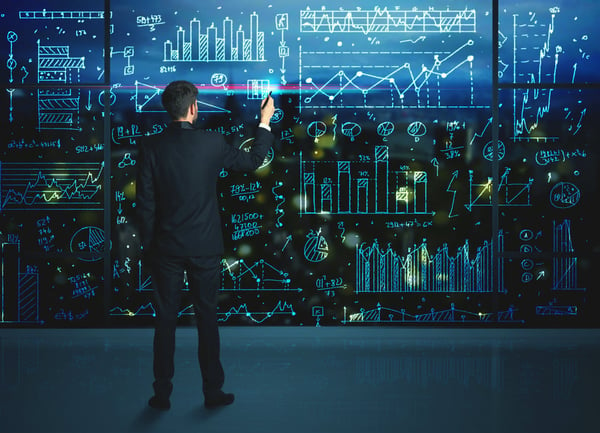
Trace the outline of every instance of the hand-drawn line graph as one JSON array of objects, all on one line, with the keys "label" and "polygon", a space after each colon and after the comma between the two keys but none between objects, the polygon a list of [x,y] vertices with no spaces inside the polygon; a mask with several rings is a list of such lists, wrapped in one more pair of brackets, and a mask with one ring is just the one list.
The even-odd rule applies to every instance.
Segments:
[{"label": "hand-drawn line graph", "polygon": [[[161,88],[135,80],[135,94],[133,98],[135,102],[135,109],[137,113],[150,113],[148,112],[160,113],[165,112],[161,102],[160,95],[163,91]],[[229,110],[198,100],[198,113],[230,113]]]},{"label": "hand-drawn line graph", "polygon": [[168,39],[164,44],[164,62],[202,62],[265,61],[264,32],[259,32],[259,15],[253,12],[250,16],[250,28],[248,38],[241,25],[235,33],[234,38],[233,21],[228,17],[222,21],[222,37],[218,37],[218,30],[214,22],[202,33],[200,20],[194,18],[189,23],[189,36],[186,36],[186,30],[180,26],[177,32],[175,45]]},{"label": "hand-drawn line graph", "polygon": [[290,280],[289,275],[264,260],[259,260],[251,265],[249,265],[242,259],[230,264],[223,260],[223,269],[221,272],[221,291],[302,291],[296,287],[296,289],[290,288]]},{"label": "hand-drawn line graph", "polygon": [[578,257],[574,256],[575,252],[571,237],[571,221],[568,219],[559,224],[553,221],[553,251],[554,255],[553,262],[553,283],[552,290],[577,291],[584,291],[587,289],[578,287]]},{"label": "hand-drawn line graph", "polygon": [[156,317],[156,312],[151,302],[148,303],[143,305],[139,307],[133,311],[129,309],[116,306],[109,310],[109,316],[125,316],[130,317],[145,316],[149,316]]},{"label": "hand-drawn line graph", "polygon": [[[527,19],[523,20],[518,14],[513,14],[513,83],[525,82],[529,84],[537,84],[544,83],[555,84],[559,81],[557,73],[564,51],[561,45],[557,44],[552,40],[556,33],[555,21],[559,12],[559,8],[550,8],[550,16],[548,21],[541,20],[535,13],[530,13]],[[552,103],[553,89],[518,89],[514,88],[513,94],[513,141],[558,141],[559,137],[537,132],[537,130],[546,115],[551,111]],[[577,62],[573,66],[573,73],[572,82],[574,82]],[[582,116],[586,114],[584,109]]]},{"label": "hand-drawn line graph", "polygon": [[368,157],[368,161],[304,161],[300,151],[300,215],[328,213],[335,214],[393,214],[430,215],[428,208],[428,177],[426,172],[422,171],[394,170],[390,167],[388,146],[375,146],[373,159]]},{"label": "hand-drawn line graph", "polygon": [[410,10],[390,10],[386,7],[382,9],[376,7],[371,10],[324,10],[303,10],[300,14],[300,31],[308,33],[362,33],[366,35],[374,32],[397,33],[411,32],[432,33],[463,33],[476,31],[476,13],[475,9],[455,10],[437,10],[433,9],[423,10],[414,9]]},{"label": "hand-drawn line graph", "polygon": [[[527,183],[510,183],[508,179],[511,169],[510,167],[506,167],[504,172],[501,176],[498,187],[498,206],[504,207],[531,206],[531,189],[534,179],[530,177]],[[473,171],[469,169],[469,203],[464,205],[470,212],[473,207],[487,207],[492,206],[492,180],[489,176],[486,183],[474,183],[473,178]],[[453,177],[452,182],[457,178]]]},{"label": "hand-drawn line graph", "polygon": [[[300,78],[299,82],[300,108],[430,108],[489,108],[476,103],[475,83],[473,71],[474,55],[463,51],[470,51],[475,44],[474,40],[468,40],[453,51],[344,51],[340,50],[304,51],[300,45]],[[362,64],[348,64],[348,60],[352,55],[359,59]],[[395,64],[402,57],[409,58],[410,62]],[[470,90],[465,96],[465,88]],[[460,87],[460,93],[457,98],[457,92]]]},{"label": "hand-drawn line graph", "polygon": [[[504,285],[503,258],[497,258],[497,264],[493,261],[494,242],[485,241],[472,256],[468,239],[458,248],[455,257],[451,256],[446,243],[433,254],[428,251],[426,240],[410,249],[404,257],[395,252],[389,244],[384,252],[376,240],[370,246],[363,244],[356,247],[356,293],[415,292],[419,293],[432,292],[493,293],[495,289],[494,278],[494,268],[498,265],[497,278],[499,292],[505,291]],[[496,240],[500,253],[504,251],[504,235],[500,231]]]},{"label": "hand-drawn line graph", "polygon": [[507,310],[495,313],[485,312],[472,312],[455,308],[453,303],[448,309],[439,311],[432,309],[427,313],[417,314],[408,314],[404,308],[400,310],[384,307],[379,302],[376,307],[369,310],[361,308],[359,313],[347,314],[347,307],[344,307],[344,317],[342,321],[343,324],[352,323],[363,323],[367,322],[376,323],[422,322],[512,322],[517,321],[514,316],[516,309],[510,308]]},{"label": "hand-drawn line graph", "polygon": [[[247,304],[242,304],[238,307],[232,307],[225,312],[217,312],[218,322],[225,322],[234,316],[243,316],[255,323],[260,324],[276,315],[291,316],[295,316],[296,314],[291,304],[280,300],[272,310],[267,312],[259,311],[257,312],[249,310]],[[191,307],[179,314],[193,314]]]},{"label": "hand-drawn line graph", "polygon": [[[300,291],[303,289],[295,288],[290,288],[291,281],[287,273],[279,269],[262,259],[255,262],[250,266],[242,258],[230,264],[225,260],[222,261],[221,279],[221,291]],[[151,277],[146,275],[143,270],[143,263],[140,259],[138,262],[138,292],[148,292],[153,290],[152,287]],[[187,278],[184,274],[182,277],[182,290],[188,291]]]},{"label": "hand-drawn line graph", "polygon": [[21,268],[21,257],[20,240],[10,239],[1,242],[2,275],[0,323],[40,323],[40,301],[39,272],[36,267],[26,266],[24,273]]},{"label": "hand-drawn line graph", "polygon": [[66,162],[42,163],[27,163],[8,162],[0,164],[0,207],[1,211],[16,210],[102,210],[101,194],[104,163],[88,163]]}]

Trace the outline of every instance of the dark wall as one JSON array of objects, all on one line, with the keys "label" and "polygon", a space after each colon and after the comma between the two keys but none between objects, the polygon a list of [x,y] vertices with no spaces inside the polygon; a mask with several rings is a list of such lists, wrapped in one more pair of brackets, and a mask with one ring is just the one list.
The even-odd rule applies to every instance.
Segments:
[{"label": "dark wall", "polygon": [[[5,1],[0,8],[2,58],[0,115],[3,127],[0,169],[0,225],[2,248],[2,298],[0,323],[5,325],[84,326],[144,326],[152,320],[152,282],[141,258],[135,215],[136,158],[141,137],[161,132],[169,121],[160,104],[160,93],[171,80],[187,79],[199,86],[200,127],[221,131],[233,146],[251,146],[261,99],[272,90],[278,109],[271,123],[278,140],[261,168],[250,175],[223,171],[218,190],[225,243],[219,313],[222,324],[303,325],[352,325],[378,323],[436,325],[598,326],[599,303],[593,282],[600,244],[593,206],[598,189],[597,113],[600,100],[598,29],[592,18],[595,1],[555,2],[478,1],[465,3],[432,1],[420,8],[411,3],[306,1],[253,5],[242,2],[149,1],[139,2]],[[191,321],[190,300],[184,297],[180,321]]]}]

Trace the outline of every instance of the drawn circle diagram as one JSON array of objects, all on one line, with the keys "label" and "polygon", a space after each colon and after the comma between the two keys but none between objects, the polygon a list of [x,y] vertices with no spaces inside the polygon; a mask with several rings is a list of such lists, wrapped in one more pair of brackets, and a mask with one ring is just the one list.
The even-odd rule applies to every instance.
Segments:
[{"label": "drawn circle diagram", "polygon": [[81,253],[86,253],[77,257],[83,261],[98,261],[102,259],[102,253],[104,252],[105,234],[103,230],[97,227],[89,226],[79,229],[72,237],[70,243],[70,251],[76,254]]},{"label": "drawn circle diagram", "polygon": [[324,260],[328,255],[328,245],[324,237],[319,233],[314,233],[312,230],[307,236],[307,240],[304,246],[304,255],[306,259],[312,262],[320,262]]},{"label": "drawn circle diagram", "polygon": [[224,87],[228,80],[227,75],[226,75],[222,73],[213,73],[210,79],[211,85],[214,87]]},{"label": "drawn circle diagram", "polygon": [[[489,141],[484,147],[483,151],[483,155],[486,160],[491,161],[493,160],[494,154],[494,150],[493,141]],[[504,143],[502,141],[498,141],[498,160],[502,160],[504,157],[506,152]]]},{"label": "drawn circle diagram", "polygon": [[426,127],[423,123],[419,121],[415,121],[410,124],[407,128],[407,133],[415,139],[415,142],[418,142],[420,138],[421,137],[427,133],[427,131]]},{"label": "drawn circle diagram", "polygon": [[523,229],[519,234],[519,236],[520,240],[524,241],[528,241],[532,240],[534,236],[534,232],[530,229]]},{"label": "drawn circle diagram", "polygon": [[9,43],[13,43],[17,41],[18,39],[18,35],[13,31],[9,31],[7,34],[7,40]]},{"label": "drawn circle diagram", "polygon": [[7,67],[9,70],[13,70],[17,67],[17,63],[15,59],[12,57],[12,53],[7,61]]},{"label": "drawn circle diagram", "polygon": [[316,139],[322,136],[326,133],[327,127],[325,123],[321,121],[313,121],[308,125],[307,130],[307,134],[311,137]]},{"label": "drawn circle diagram", "polygon": [[392,134],[395,128],[393,123],[388,121],[379,124],[377,128],[377,132],[380,136],[385,137],[387,137]]},{"label": "drawn circle diagram", "polygon": [[[103,107],[106,105],[104,104],[105,98],[105,91],[100,91],[98,96],[98,100],[99,104]],[[109,93],[110,94],[110,98],[109,98],[111,107],[116,101],[116,95],[113,91],[112,88]]]},{"label": "drawn circle diagram", "polygon": [[550,201],[552,205],[556,208],[560,208],[564,209],[573,207],[578,203],[581,197],[581,192],[577,186],[569,182],[560,182],[551,189],[550,196]]},{"label": "drawn circle diagram", "polygon": [[356,137],[360,134],[362,130],[359,124],[358,124],[354,122],[347,122],[343,124],[342,125],[341,130],[342,134],[348,137],[353,141],[354,141]]},{"label": "drawn circle diagram", "polygon": [[[273,161],[274,157],[274,152],[272,148],[270,148],[261,165],[258,169],[259,169],[263,168],[267,166]],[[251,148],[254,138],[251,138],[246,140],[241,144],[239,148],[248,152]]]},{"label": "drawn circle diagram", "polygon": [[283,110],[282,110],[278,108],[276,109],[275,109],[274,113],[270,120],[273,123],[280,123],[283,118],[284,114]]}]

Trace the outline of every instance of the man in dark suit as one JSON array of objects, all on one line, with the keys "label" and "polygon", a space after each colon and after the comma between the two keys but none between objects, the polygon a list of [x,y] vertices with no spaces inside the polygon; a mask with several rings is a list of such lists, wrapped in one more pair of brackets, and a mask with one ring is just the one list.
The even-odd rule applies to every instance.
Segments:
[{"label": "man in dark suit", "polygon": [[140,145],[138,161],[137,196],[136,204],[140,225],[143,258],[150,269],[155,298],[156,321],[153,348],[154,396],[148,401],[151,407],[164,410],[169,409],[174,366],[175,333],[185,271],[193,304],[198,332],[198,358],[202,375],[202,388],[205,406],[210,408],[231,404],[234,399],[234,394],[222,392],[224,373],[220,360],[220,343],[217,320],[217,292],[220,286],[221,258],[224,251],[216,187],[219,174],[223,168],[238,171],[253,171],[261,165],[274,140],[269,124],[274,111],[274,101],[269,95],[261,102],[260,119],[251,151],[241,150],[228,144],[222,135],[193,127],[198,115],[197,96],[199,91],[192,83],[185,81],[174,81],[167,86],[161,96],[162,104],[173,120],[161,134],[149,137]]}]

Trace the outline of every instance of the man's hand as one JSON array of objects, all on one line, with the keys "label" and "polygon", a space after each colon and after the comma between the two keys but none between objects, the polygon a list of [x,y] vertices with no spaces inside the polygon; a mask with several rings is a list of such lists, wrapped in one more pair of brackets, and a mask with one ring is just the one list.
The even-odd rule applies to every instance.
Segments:
[{"label": "man's hand", "polygon": [[260,119],[260,123],[262,123],[266,125],[270,125],[270,120],[275,112],[274,100],[271,96],[271,93],[269,93],[266,98],[263,99],[261,103]]}]

